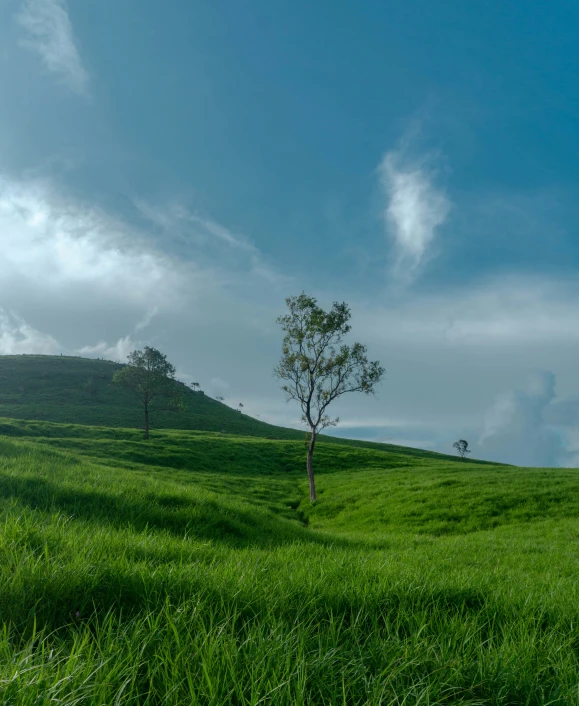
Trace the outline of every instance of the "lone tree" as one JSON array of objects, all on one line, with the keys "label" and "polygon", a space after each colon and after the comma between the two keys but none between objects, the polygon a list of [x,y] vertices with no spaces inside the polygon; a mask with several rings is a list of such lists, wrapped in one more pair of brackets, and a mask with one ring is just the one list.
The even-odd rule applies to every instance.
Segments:
[{"label": "lone tree", "polygon": [[200,383],[196,382],[192,382],[191,384],[190,382],[190,386],[193,391],[196,392],[200,390]]},{"label": "lone tree", "polygon": [[303,294],[285,299],[290,312],[276,319],[285,333],[282,346],[282,358],[274,370],[275,377],[286,382],[282,386],[288,400],[298,400],[302,411],[302,421],[309,426],[310,432],[307,448],[307,470],[309,481],[311,503],[316,500],[315,482],[312,461],[317,436],[323,429],[338,424],[339,418],[330,418],[326,413],[329,406],[335,399],[348,392],[362,392],[366,394],[373,394],[385,371],[377,361],[369,362],[366,355],[366,347],[357,342],[349,346],[341,343],[343,338],[350,330],[350,310],[346,303],[335,302],[328,313],[318,306],[316,298]]},{"label": "lone tree", "polygon": [[183,409],[183,402],[181,392],[175,379],[175,367],[168,361],[166,356],[154,348],[147,346],[141,351],[136,350],[128,355],[129,363],[113,375],[113,382],[131,391],[139,400],[143,406],[145,439],[149,438],[150,423],[149,418],[150,413],[154,411],[166,410],[177,411]]},{"label": "lone tree", "polygon": [[470,453],[470,451],[468,448],[468,441],[461,439],[453,444],[453,448],[455,448],[460,456],[464,461],[465,454]]}]

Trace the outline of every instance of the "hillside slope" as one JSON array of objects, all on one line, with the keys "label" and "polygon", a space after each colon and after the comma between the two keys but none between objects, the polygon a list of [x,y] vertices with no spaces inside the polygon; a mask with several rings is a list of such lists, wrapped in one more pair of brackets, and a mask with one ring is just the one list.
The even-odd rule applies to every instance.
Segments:
[{"label": "hillside slope", "polygon": [[[102,360],[67,356],[16,355],[0,357],[0,417],[74,424],[142,429],[143,424],[142,413],[132,395],[112,383],[112,375],[122,364]],[[275,426],[258,420],[212,398],[183,386],[186,408],[182,413],[158,412],[151,415],[153,434],[156,429],[177,429],[221,432],[262,438],[304,440],[304,431]],[[367,448],[428,458],[455,460],[455,456],[387,444],[346,439],[322,435],[322,439],[358,448]],[[470,463],[488,463],[469,458]]]},{"label": "hillside slope", "polygon": [[[113,374],[121,368],[121,364],[103,360],[66,356],[17,355],[13,356],[0,356],[0,416],[58,422],[114,427],[143,428],[142,413],[134,397],[128,392],[112,383]],[[225,431],[229,433],[278,438],[303,438],[303,432],[270,425],[243,414],[208,396],[191,390],[183,384],[186,409],[181,413],[163,411],[151,413],[152,428],[192,429],[210,431]]]}]

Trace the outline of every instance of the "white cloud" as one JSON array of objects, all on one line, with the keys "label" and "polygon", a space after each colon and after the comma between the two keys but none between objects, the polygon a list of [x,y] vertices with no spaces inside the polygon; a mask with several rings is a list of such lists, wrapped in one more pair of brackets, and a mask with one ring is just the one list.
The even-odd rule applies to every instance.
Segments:
[{"label": "white cloud", "polygon": [[22,6],[16,17],[17,21],[26,32],[27,36],[20,44],[25,47],[37,53],[40,57],[46,69],[59,77],[61,81],[73,91],[81,95],[86,95],[88,88],[89,75],[83,65],[75,40],[73,29],[68,13],[65,0],[23,0]]},{"label": "white cloud", "polygon": [[547,408],[544,415],[545,420],[548,424],[565,428],[577,428],[579,431],[579,397],[575,396],[571,396],[563,399],[553,401]]},{"label": "white cloud", "polygon": [[149,311],[171,300],[183,279],[178,266],[152,247],[141,235],[125,223],[91,207],[63,199],[47,184],[41,181],[19,181],[0,177],[0,241],[3,256],[0,262],[0,274],[5,282],[27,283],[32,290],[42,289],[50,291],[82,291],[85,298],[100,296],[115,298],[121,297],[140,311]]},{"label": "white cloud", "polygon": [[[47,182],[0,177],[0,306],[19,313],[21,323],[3,327],[2,352],[71,352],[122,360],[130,350],[149,344],[161,349],[178,369],[180,379],[197,382],[212,396],[221,395],[272,422],[300,428],[298,407],[288,404],[271,372],[279,356],[282,335],[274,319],[284,311],[284,297],[300,290],[294,281],[256,273],[253,255],[261,263],[261,256],[214,236],[187,239],[195,230],[190,223],[181,231],[182,241],[165,238],[172,228],[160,229],[150,218],[140,225],[70,198]],[[456,438],[475,439],[484,431],[483,417],[502,391],[518,387],[537,405],[546,397],[523,388],[525,372],[535,367],[552,370],[565,394],[544,404],[541,414],[547,432],[542,441],[548,445],[563,423],[569,440],[579,416],[579,371],[576,363],[579,286],[572,280],[514,276],[445,289],[426,296],[412,291],[399,298],[360,300],[341,288],[338,294],[352,304],[352,337],[368,345],[370,358],[380,360],[387,372],[377,398],[354,394],[335,405],[334,414],[344,420],[340,427],[348,435],[385,440],[405,439],[417,445],[451,453]],[[502,455],[498,425],[491,436],[491,420],[484,446],[473,448],[473,456],[484,458],[486,451]],[[505,403],[501,425],[516,431],[520,410]],[[553,445],[541,457],[553,466],[557,450]]]},{"label": "white cloud", "polygon": [[563,436],[545,422],[545,412],[555,399],[555,374],[550,371],[536,371],[530,376],[523,390],[512,390],[499,396],[492,408],[486,413],[483,432],[476,444],[480,450],[477,454],[483,458],[522,466],[537,467],[552,467],[564,464],[568,456],[568,452]]},{"label": "white cloud", "polygon": [[[124,362],[126,361],[130,353],[144,345],[141,341],[132,338],[132,333],[119,338],[116,343],[111,345],[105,341],[100,341],[95,345],[86,345],[74,351],[78,354],[82,356],[103,358],[109,360]],[[142,318],[138,321],[134,327],[133,334],[137,334],[150,326],[154,318],[159,313],[159,308],[156,306],[146,312]]]},{"label": "white cloud", "polygon": [[524,345],[543,342],[579,342],[579,328],[575,323],[579,314],[578,297],[579,287],[573,279],[553,278],[537,275],[513,276],[491,278],[457,288],[442,288],[436,293],[408,296],[401,300],[395,300],[388,306],[360,304],[355,307],[356,328],[376,340],[399,343],[416,341],[417,345],[468,347],[511,345]]},{"label": "white cloud", "polygon": [[384,220],[387,231],[394,240],[398,258],[393,272],[401,279],[408,279],[425,259],[429,248],[435,237],[437,228],[444,223],[451,209],[451,204],[443,190],[434,185],[435,172],[426,160],[411,161],[404,150],[393,150],[385,155],[379,167],[380,180],[386,202],[384,210]]},{"label": "white cloud", "polygon": [[[269,371],[278,352],[276,318],[289,292],[286,278],[266,277],[255,269],[255,260],[261,261],[259,250],[248,253],[218,237],[181,247],[160,233],[150,220],[137,226],[134,217],[129,221],[71,198],[46,180],[16,179],[0,175],[0,306],[17,312],[34,328],[48,332],[60,345],[63,352],[122,360],[133,349],[151,344],[166,353],[182,379],[199,382],[211,394],[228,394],[230,389],[245,404],[245,390],[257,391],[257,395],[272,387]],[[34,346],[22,343],[19,352],[30,352]],[[229,389],[225,380],[236,380]],[[238,375],[243,360],[244,376]],[[207,388],[213,378],[215,390]]]},{"label": "white cloud", "polygon": [[[579,285],[572,278],[512,275],[454,287],[441,287],[434,293],[407,292],[403,298],[376,296],[377,302],[344,297],[352,303],[353,338],[367,344],[370,358],[379,360],[386,368],[385,379],[378,392],[378,401],[356,395],[335,410],[350,428],[350,419],[358,419],[360,432],[367,438],[384,439],[390,436],[432,440],[437,451],[452,453],[452,442],[459,438],[474,441],[484,433],[486,411],[493,408],[491,418],[486,421],[487,437],[484,446],[473,447],[473,456],[487,459],[487,451],[497,460],[544,465],[569,464],[567,454],[574,428],[579,428],[579,369],[576,362],[576,353],[579,342]],[[533,455],[521,452],[521,445],[501,458],[508,445],[502,443],[497,430],[490,439],[490,429],[494,417],[496,426],[508,426],[512,434],[522,416],[520,394],[527,395],[535,405],[541,405],[542,432],[537,432],[537,445],[530,447]],[[549,370],[558,377],[559,396],[546,403],[547,388],[543,380],[539,391],[528,388],[527,376],[535,369]],[[394,431],[393,419],[409,422],[401,432]],[[523,390],[506,394],[504,390]]]},{"label": "white cloud", "polygon": [[0,355],[12,355],[24,353],[45,354],[53,355],[59,353],[61,349],[58,342],[51,336],[32,327],[20,317],[13,313],[9,313],[0,308]]},{"label": "white cloud", "polygon": [[85,346],[77,350],[79,355],[89,357],[98,357],[106,360],[110,360],[122,362],[126,361],[130,353],[139,347],[138,342],[133,341],[128,335],[119,339],[115,344],[111,345],[103,341],[91,346]]}]

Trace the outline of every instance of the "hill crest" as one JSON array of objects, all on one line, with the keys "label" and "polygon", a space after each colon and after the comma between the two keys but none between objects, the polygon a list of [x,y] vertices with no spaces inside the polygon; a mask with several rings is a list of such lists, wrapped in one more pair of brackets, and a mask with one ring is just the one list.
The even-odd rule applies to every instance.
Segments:
[{"label": "hill crest", "polygon": [[[23,354],[0,356],[0,417],[92,426],[143,429],[142,411],[130,393],[112,383],[113,374],[125,364],[117,362],[77,356]],[[195,392],[181,382],[185,395],[185,411],[177,413],[168,411],[156,412],[152,417],[152,433],[156,429],[195,430],[274,439],[304,440],[304,431],[272,425],[247,415],[201,392]],[[361,448],[371,448],[383,451],[430,458],[456,460],[456,456],[408,447],[322,435],[319,440]],[[488,463],[469,458],[468,463]]]}]

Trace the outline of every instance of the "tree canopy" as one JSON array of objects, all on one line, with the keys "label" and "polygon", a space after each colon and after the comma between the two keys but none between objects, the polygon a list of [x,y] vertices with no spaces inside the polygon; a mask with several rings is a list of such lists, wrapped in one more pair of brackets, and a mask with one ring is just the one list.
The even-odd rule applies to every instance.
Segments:
[{"label": "tree canopy", "polygon": [[461,440],[454,442],[453,446],[464,461],[465,454],[472,452],[468,448],[468,442],[462,439]]},{"label": "tree canopy", "polygon": [[323,429],[338,424],[339,418],[331,418],[328,413],[329,405],[339,397],[350,392],[374,393],[376,385],[380,382],[385,371],[377,361],[368,361],[366,347],[359,342],[348,345],[342,343],[344,337],[351,329],[349,322],[351,315],[348,304],[335,302],[328,313],[319,307],[316,298],[303,294],[285,299],[290,313],[280,316],[277,320],[285,334],[282,345],[282,358],[273,371],[277,378],[284,382],[282,389],[290,400],[295,400],[300,404],[303,422],[309,426],[311,434],[308,452],[307,466],[310,483],[310,498],[313,502],[316,498],[312,460],[317,434]]},{"label": "tree canopy", "polygon": [[166,356],[154,348],[147,346],[141,351],[137,349],[128,355],[128,364],[114,374],[113,381],[131,391],[143,405],[145,438],[149,439],[150,419],[149,413],[160,410],[180,410],[183,406],[182,396],[175,378],[175,367],[168,361]]}]

